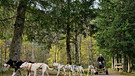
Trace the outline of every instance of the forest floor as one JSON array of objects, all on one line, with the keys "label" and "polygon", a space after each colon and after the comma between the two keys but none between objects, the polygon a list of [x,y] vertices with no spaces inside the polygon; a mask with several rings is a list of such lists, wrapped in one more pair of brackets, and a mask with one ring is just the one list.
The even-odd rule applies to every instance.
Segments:
[{"label": "forest floor", "polygon": [[[130,74],[132,73],[129,74],[121,72],[110,70],[108,70],[108,73],[110,74],[106,75],[105,73],[100,73],[97,75],[91,75],[94,76],[134,76],[135,74]],[[0,76],[11,76],[12,75],[12,71],[10,71],[6,72],[0,73]],[[49,76],[56,76],[56,73],[52,72],[54,73],[49,73]],[[26,76],[26,72],[23,71],[23,76]],[[15,76],[19,76],[21,75],[17,73]],[[37,76],[41,76],[41,72],[40,74],[39,72]],[[65,76],[62,74],[60,74],[60,76]],[[88,76],[85,74],[83,75],[81,76]],[[30,75],[33,76],[33,74]],[[47,76],[46,73],[45,76]],[[75,76],[80,76],[78,75],[77,75]],[[89,76],[91,76],[90,74]]]}]

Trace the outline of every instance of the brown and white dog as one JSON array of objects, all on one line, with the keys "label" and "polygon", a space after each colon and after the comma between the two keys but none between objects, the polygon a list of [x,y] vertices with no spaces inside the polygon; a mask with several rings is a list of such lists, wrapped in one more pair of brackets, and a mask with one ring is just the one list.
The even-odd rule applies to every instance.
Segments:
[{"label": "brown and white dog", "polygon": [[34,72],[34,76],[36,76],[37,72],[37,70],[41,69],[42,71],[42,76],[44,76],[45,71],[47,75],[48,76],[49,76],[47,69],[48,70],[54,70],[52,68],[48,68],[50,67],[46,64],[42,63],[35,63],[31,64],[33,63],[24,62],[20,67],[21,68],[25,68],[29,71],[28,75],[30,76],[30,72],[33,71]]}]

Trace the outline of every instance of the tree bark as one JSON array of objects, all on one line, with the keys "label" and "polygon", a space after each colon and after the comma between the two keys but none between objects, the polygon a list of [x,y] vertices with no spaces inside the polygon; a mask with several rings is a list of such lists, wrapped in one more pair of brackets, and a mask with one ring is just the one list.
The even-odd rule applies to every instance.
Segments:
[{"label": "tree bark", "polygon": [[9,57],[14,60],[20,60],[21,52],[22,40],[22,36],[24,28],[25,16],[26,7],[27,3],[27,0],[20,0],[19,5],[17,8],[17,15],[16,20],[14,26],[14,35],[11,43],[10,50],[9,48],[10,53]]},{"label": "tree bark", "polygon": [[113,55],[112,60],[112,69],[114,69],[115,65],[115,64],[114,61],[115,63],[114,59],[115,57]]},{"label": "tree bark", "polygon": [[79,64],[79,56],[78,45],[77,32],[76,30],[75,35],[75,43],[74,41],[75,47],[75,64]]},{"label": "tree bark", "polygon": [[31,51],[32,55],[32,59],[30,60],[35,61],[35,56],[34,49],[36,48],[33,48],[37,46],[34,45],[34,42],[32,42]]},{"label": "tree bark", "polygon": [[89,55],[88,64],[90,64],[88,65],[93,64],[93,60],[92,49],[92,37],[90,35],[90,43],[88,49],[89,47],[88,51]]},{"label": "tree bark", "polygon": [[70,30],[71,32],[70,23],[70,5],[69,7],[70,3],[70,0],[67,0],[68,10],[68,15],[69,15],[67,19],[67,23],[66,26],[67,24],[66,29],[66,44],[67,58],[67,64],[72,64],[71,59],[71,53],[70,48],[71,50],[70,43]]},{"label": "tree bark", "polygon": [[71,56],[70,52],[71,54],[70,47],[70,26],[68,22],[67,26],[66,35],[66,45],[67,57],[67,64],[72,64],[71,60]]},{"label": "tree bark", "polygon": [[82,36],[80,36],[80,38],[79,42],[80,40],[79,45],[79,64],[81,64],[81,46],[82,40]]},{"label": "tree bark", "polygon": [[56,45],[54,43],[54,58],[53,62],[57,62],[56,58],[57,60],[56,56],[57,58],[56,53],[57,55],[56,50]]},{"label": "tree bark", "polygon": [[124,54],[124,58],[123,69],[124,72],[127,72],[127,66],[128,68],[127,63],[127,58]]},{"label": "tree bark", "polygon": [[128,56],[128,68],[127,72],[130,73],[131,71],[131,60]]}]

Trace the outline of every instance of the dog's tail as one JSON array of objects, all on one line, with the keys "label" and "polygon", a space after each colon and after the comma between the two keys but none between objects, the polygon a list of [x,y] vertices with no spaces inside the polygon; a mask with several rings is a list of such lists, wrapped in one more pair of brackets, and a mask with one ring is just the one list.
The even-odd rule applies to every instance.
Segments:
[{"label": "dog's tail", "polygon": [[47,65],[48,70],[53,70],[53,68],[51,68],[48,66]]}]

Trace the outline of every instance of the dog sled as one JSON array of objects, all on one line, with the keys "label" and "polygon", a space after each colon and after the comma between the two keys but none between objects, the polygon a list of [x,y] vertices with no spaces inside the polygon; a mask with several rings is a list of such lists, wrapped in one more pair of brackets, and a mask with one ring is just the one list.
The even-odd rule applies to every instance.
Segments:
[{"label": "dog sled", "polygon": [[96,69],[99,75],[99,73],[104,73],[107,75],[108,75],[108,68],[105,67],[103,63],[99,62],[98,65],[97,69]]}]

